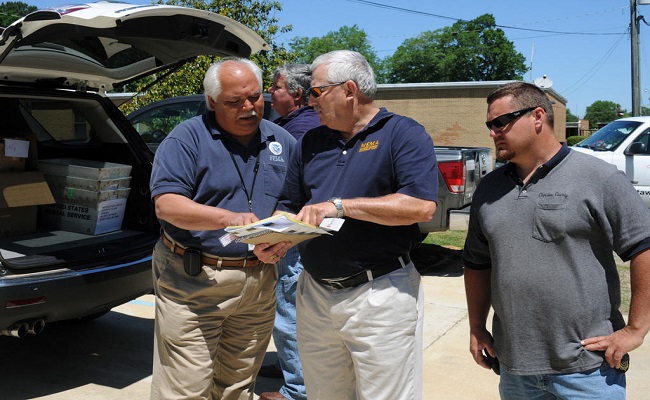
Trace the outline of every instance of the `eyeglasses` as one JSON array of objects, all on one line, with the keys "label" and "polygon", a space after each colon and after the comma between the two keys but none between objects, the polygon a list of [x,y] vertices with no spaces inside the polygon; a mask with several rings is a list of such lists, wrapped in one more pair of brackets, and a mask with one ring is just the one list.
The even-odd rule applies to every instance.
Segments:
[{"label": "eyeglasses", "polygon": [[316,98],[320,97],[322,94],[324,90],[322,89],[329,87],[341,85],[347,82],[348,81],[342,81],[344,82],[333,83],[325,85],[319,86],[314,86],[309,88],[308,90],[310,95]]},{"label": "eyeglasses", "polygon": [[538,107],[530,107],[523,109],[519,110],[509,113],[501,115],[489,121],[486,121],[485,123],[488,129],[491,130],[495,128],[498,129],[504,128],[518,118],[531,111]]}]

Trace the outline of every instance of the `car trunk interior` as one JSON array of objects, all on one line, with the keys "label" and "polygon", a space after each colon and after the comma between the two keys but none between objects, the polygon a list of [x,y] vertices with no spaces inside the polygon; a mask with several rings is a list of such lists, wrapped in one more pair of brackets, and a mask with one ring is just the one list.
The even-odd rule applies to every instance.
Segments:
[{"label": "car trunk interior", "polygon": [[[36,230],[15,234],[0,229],[0,270],[7,268],[16,273],[61,268],[81,269],[101,265],[110,260],[113,264],[136,254],[149,255],[158,236],[158,226],[149,195],[149,180],[152,160],[142,156],[146,151],[134,151],[134,146],[147,146],[143,143],[130,144],[124,133],[130,135],[131,126],[116,126],[126,122],[125,118],[111,119],[111,115],[120,112],[108,100],[95,95],[82,94],[60,98],[53,91],[49,95],[37,96],[16,90],[9,94],[5,91],[0,92],[0,116],[4,124],[0,127],[0,142],[7,139],[29,142],[27,157],[23,157],[24,166],[17,169],[0,171],[0,185],[11,174],[20,174],[32,171],[40,171],[43,167],[39,161],[55,159],[73,160],[110,165],[116,164],[130,166],[126,203],[119,210],[121,222],[117,228],[102,232],[87,232],[58,225],[46,219],[44,212],[48,207],[64,215],[63,203],[68,204],[68,211],[73,208],[85,212],[94,207],[93,203],[77,203],[60,199],[72,193],[83,193],[77,188],[52,186],[51,181],[45,180],[57,204],[30,206],[36,208]],[[4,152],[4,160],[16,160],[13,154]],[[101,195],[112,194],[102,190]],[[44,179],[49,176],[42,171]],[[66,176],[58,179],[70,179]]]}]

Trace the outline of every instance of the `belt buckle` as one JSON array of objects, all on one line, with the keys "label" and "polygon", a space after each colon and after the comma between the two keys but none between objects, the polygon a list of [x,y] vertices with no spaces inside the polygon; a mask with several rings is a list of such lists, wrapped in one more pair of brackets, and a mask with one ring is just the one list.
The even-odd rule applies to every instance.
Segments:
[{"label": "belt buckle", "polygon": [[245,259],[244,257],[243,262],[242,268],[246,268],[247,263],[248,259],[246,257]]},{"label": "belt buckle", "polygon": [[344,289],[347,287],[340,283],[344,280],[323,279],[320,281],[331,287],[335,289]]},{"label": "belt buckle", "polygon": [[346,287],[339,281],[331,281],[327,283],[331,284],[329,285],[335,289],[345,289]]}]

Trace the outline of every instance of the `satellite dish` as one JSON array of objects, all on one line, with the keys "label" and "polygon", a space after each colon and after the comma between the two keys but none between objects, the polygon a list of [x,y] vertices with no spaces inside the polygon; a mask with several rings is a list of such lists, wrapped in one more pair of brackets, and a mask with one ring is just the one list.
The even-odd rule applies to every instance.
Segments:
[{"label": "satellite dish", "polygon": [[550,88],[553,84],[552,80],[548,79],[546,75],[541,76],[543,77],[539,77],[535,79],[533,83],[538,87],[542,89],[546,89]]}]

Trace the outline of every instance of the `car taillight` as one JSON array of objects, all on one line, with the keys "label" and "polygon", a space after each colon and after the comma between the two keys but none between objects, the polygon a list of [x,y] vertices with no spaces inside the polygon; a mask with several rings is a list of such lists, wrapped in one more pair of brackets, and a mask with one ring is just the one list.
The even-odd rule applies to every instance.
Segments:
[{"label": "car taillight", "polygon": [[438,163],[438,167],[445,182],[449,191],[453,193],[460,193],[464,192],[465,188],[465,164],[461,161],[453,161],[449,162],[442,162]]}]

